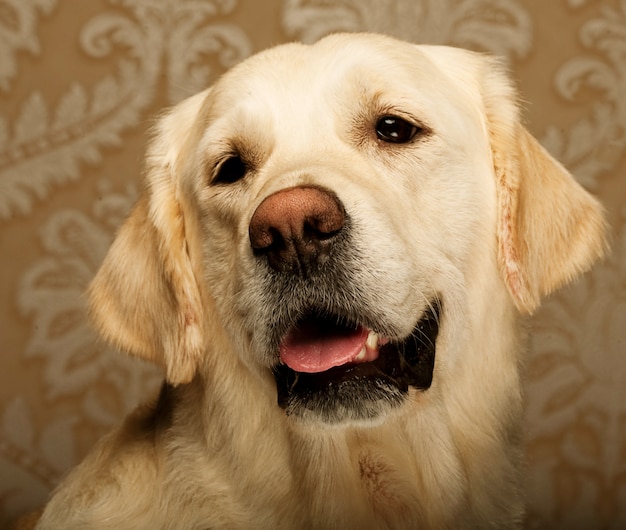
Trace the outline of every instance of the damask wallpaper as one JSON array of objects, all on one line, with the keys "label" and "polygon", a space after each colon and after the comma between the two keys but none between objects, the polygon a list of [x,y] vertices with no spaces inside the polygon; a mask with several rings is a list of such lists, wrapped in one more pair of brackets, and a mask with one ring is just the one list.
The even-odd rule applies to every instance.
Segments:
[{"label": "damask wallpaper", "polygon": [[313,41],[329,32],[367,30],[387,33],[416,42],[445,43],[506,56],[524,97],[528,128],[605,203],[613,229],[611,257],[580,281],[552,297],[531,321],[531,346],[526,365],[527,386],[528,528],[626,529],[626,219],[626,0],[205,0],[0,0],[0,527],[24,511],[39,506],[67,470],[79,460],[96,440],[157,386],[157,369],[108,350],[87,326],[82,293],[103,257],[116,229],[137,195],[146,130],[156,112],[211,83],[221,72],[255,51],[287,40]]}]

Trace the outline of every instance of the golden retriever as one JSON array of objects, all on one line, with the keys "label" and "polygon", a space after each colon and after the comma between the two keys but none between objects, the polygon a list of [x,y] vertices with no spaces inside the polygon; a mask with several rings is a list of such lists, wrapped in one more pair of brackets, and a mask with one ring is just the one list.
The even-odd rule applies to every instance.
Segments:
[{"label": "golden retriever", "polygon": [[226,73],[214,86],[180,103],[160,120],[147,154],[146,190],[119,233],[89,290],[91,315],[97,329],[118,348],[163,365],[166,379],[156,402],[140,408],[94,449],[54,492],[37,526],[40,530],[77,529],[419,528],[424,529],[517,528],[525,510],[520,488],[522,398],[520,372],[522,334],[518,317],[533,312],[545,295],[588,268],[605,250],[603,209],[522,126],[512,84],[497,59],[450,47],[418,46],[373,34],[332,35],[313,45],[287,44],[257,54]]}]

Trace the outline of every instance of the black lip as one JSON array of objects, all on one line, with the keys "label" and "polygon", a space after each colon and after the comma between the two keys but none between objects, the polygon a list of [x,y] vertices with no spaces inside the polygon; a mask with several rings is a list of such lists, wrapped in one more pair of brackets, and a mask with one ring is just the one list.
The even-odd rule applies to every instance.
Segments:
[{"label": "black lip", "polygon": [[337,366],[321,373],[304,373],[296,372],[283,364],[277,365],[273,370],[277,386],[278,404],[288,415],[311,416],[329,423],[336,423],[345,419],[373,419],[386,408],[400,404],[406,396],[410,387],[423,391],[429,389],[432,383],[441,311],[441,301],[437,299],[428,307],[410,335],[401,342],[390,342],[381,347],[379,357],[373,362]]}]

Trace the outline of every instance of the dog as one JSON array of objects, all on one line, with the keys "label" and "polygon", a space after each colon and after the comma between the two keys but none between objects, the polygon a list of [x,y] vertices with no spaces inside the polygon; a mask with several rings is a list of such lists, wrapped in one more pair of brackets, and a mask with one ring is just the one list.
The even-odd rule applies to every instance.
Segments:
[{"label": "dog", "polygon": [[498,59],[452,47],[416,45],[374,34],[335,34],[310,45],[287,43],[252,56],[223,75],[212,87],[180,103],[159,119],[146,155],[146,189],[120,231],[88,291],[91,319],[102,336],[120,349],[163,366],[165,382],[155,401],[136,410],[74,469],[51,496],[37,529],[389,528],[454,529],[519,528],[525,515],[521,481],[523,322],[546,295],[591,267],[606,251],[604,210],[522,126],[515,89]]}]

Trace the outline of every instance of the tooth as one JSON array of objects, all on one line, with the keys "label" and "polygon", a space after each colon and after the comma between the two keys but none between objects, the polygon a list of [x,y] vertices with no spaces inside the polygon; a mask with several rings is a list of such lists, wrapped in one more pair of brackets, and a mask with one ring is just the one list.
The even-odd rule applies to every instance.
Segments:
[{"label": "tooth", "polygon": [[365,359],[366,355],[366,349],[367,348],[363,347],[355,358],[356,361],[361,361]]},{"label": "tooth", "polygon": [[376,350],[378,346],[379,337],[377,333],[370,331],[367,338],[366,343],[366,347],[370,349],[371,350]]}]

